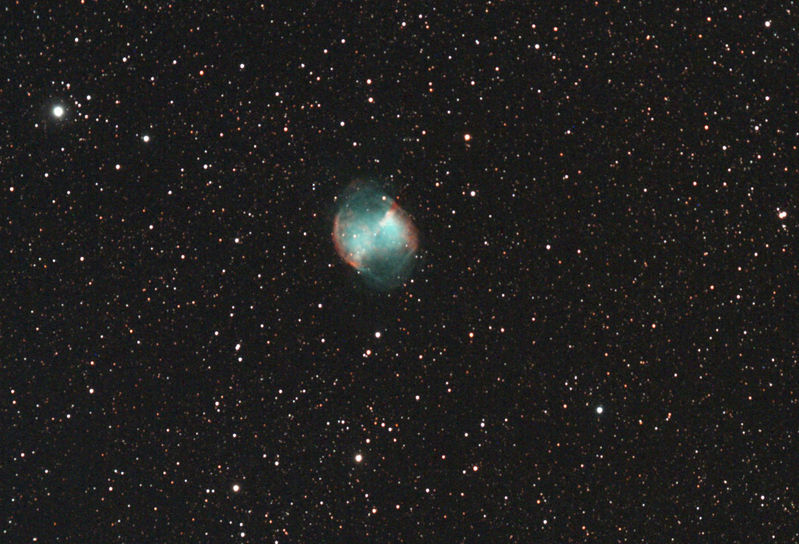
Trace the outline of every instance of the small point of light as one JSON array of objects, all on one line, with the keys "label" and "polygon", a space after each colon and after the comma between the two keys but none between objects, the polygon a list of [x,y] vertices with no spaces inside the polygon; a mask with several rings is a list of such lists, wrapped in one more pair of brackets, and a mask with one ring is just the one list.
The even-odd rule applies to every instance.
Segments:
[{"label": "small point of light", "polygon": [[362,462],[363,458],[364,457],[360,454],[356,454],[354,460],[355,458],[355,462],[359,463]]},{"label": "small point of light", "polygon": [[604,410],[605,409],[601,406],[598,406],[596,409],[596,413],[598,414],[602,414]]},{"label": "small point of light", "polygon": [[240,490],[240,486],[238,484],[234,484],[232,487],[233,492],[239,492]]},{"label": "small point of light", "polygon": [[468,142],[471,141],[472,137],[471,135],[467,133],[468,134],[464,134],[464,141]]},{"label": "small point of light", "polygon": [[381,337],[381,333],[382,332],[378,331],[374,333],[376,338],[380,338]]},{"label": "small point of light", "polygon": [[770,20],[766,20],[768,21],[765,21],[765,26],[766,28],[770,28],[770,27],[772,23]]},{"label": "small point of light", "polygon": [[142,138],[143,142],[147,143],[148,142],[150,141],[150,136],[145,134]]},{"label": "small point of light", "polygon": [[53,115],[57,118],[61,118],[64,115],[65,111],[63,107],[59,105],[55,106],[52,110]]},{"label": "small point of light", "polygon": [[787,212],[785,211],[780,211],[778,215],[779,219],[785,219],[787,216]]}]

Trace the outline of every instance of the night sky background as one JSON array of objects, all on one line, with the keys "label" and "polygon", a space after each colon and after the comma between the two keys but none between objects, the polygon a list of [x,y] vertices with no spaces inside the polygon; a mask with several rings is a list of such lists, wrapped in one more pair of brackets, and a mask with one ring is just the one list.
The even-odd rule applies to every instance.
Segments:
[{"label": "night sky background", "polygon": [[[799,537],[799,350],[797,256],[799,101],[799,7],[793,2],[640,6],[637,2],[498,2],[446,4],[397,2],[18,2],[0,8],[0,501],[1,542],[537,543],[796,542]],[[376,290],[337,256],[331,235],[338,196],[354,179],[380,183],[412,218],[420,234],[415,270],[403,286]]]}]

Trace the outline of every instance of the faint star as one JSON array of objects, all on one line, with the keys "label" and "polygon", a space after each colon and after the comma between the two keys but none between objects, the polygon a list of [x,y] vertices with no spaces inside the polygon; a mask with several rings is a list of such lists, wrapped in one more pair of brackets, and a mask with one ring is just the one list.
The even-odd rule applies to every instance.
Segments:
[{"label": "faint star", "polygon": [[363,457],[361,454],[356,454],[354,459],[356,463],[360,463],[362,461]]},{"label": "faint star", "polygon": [[232,487],[233,492],[239,492],[240,490],[240,486],[238,484],[234,484]]},{"label": "faint star", "polygon": [[598,406],[596,409],[596,413],[598,414],[602,414],[604,410],[605,409],[601,406]]}]

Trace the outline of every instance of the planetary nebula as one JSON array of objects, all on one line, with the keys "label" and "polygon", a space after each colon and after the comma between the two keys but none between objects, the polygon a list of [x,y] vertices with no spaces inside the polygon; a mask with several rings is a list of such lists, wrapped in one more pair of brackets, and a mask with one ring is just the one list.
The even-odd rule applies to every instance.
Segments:
[{"label": "planetary nebula", "polygon": [[364,184],[355,184],[348,189],[343,198],[334,220],[333,237],[336,249],[341,258],[356,270],[374,287],[388,289],[401,285],[408,277],[413,268],[418,242],[417,230],[406,212],[400,208],[396,202],[377,188]]}]

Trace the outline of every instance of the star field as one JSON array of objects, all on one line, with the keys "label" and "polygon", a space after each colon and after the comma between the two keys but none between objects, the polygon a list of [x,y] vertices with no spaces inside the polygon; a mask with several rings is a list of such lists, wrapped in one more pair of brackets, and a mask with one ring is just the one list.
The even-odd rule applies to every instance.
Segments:
[{"label": "star field", "polygon": [[[67,5],[32,1],[2,7],[0,167],[0,422],[0,542],[272,542],[512,542],[796,542],[799,498],[796,475],[799,428],[799,269],[796,250],[799,210],[797,5],[793,2],[643,6],[635,3],[463,3],[453,8],[410,3],[81,2]],[[342,192],[358,180],[376,184],[411,217],[419,236],[413,270],[391,289],[375,289],[337,254],[331,235]]]}]

